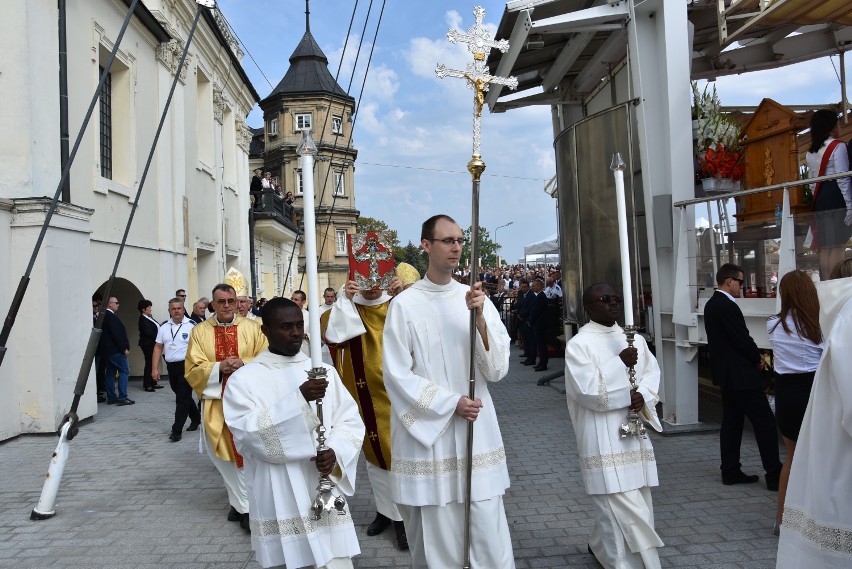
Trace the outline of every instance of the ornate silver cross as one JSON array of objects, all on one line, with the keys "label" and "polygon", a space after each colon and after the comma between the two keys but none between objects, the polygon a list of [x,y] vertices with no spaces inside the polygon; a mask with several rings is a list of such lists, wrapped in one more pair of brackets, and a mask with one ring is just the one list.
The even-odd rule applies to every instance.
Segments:
[{"label": "ornate silver cross", "polygon": [[439,64],[436,69],[436,74],[439,78],[450,77],[463,78],[467,80],[467,86],[474,90],[473,152],[474,157],[480,157],[480,119],[485,96],[491,83],[507,86],[511,90],[517,89],[518,78],[493,76],[489,72],[485,62],[487,52],[491,49],[497,49],[504,53],[510,48],[507,40],[496,41],[491,38],[489,33],[483,25],[485,10],[480,6],[476,6],[473,11],[476,23],[463,34],[455,30],[450,30],[447,35],[449,41],[453,43],[465,43],[469,52],[473,55],[474,61],[467,64],[466,71],[448,69],[444,64]]}]

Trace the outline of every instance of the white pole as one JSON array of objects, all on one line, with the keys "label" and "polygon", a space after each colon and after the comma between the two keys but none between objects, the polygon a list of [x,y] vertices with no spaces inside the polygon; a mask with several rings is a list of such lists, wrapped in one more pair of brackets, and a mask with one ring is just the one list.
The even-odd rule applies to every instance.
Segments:
[{"label": "white pole", "polygon": [[718,270],[717,261],[716,233],[713,224],[711,204],[710,202],[706,202],[706,206],[708,215],[708,222],[709,226],[707,230],[711,232],[711,252],[712,268],[713,272],[712,277],[715,283],[715,277]]},{"label": "white pole", "polygon": [[624,170],[626,166],[618,152],[613,157],[611,166],[614,176],[615,182],[617,211],[618,215],[619,245],[621,261],[622,291],[625,320],[625,326],[632,326],[634,322],[632,284],[631,278],[626,207],[624,191]]},{"label": "white pole", "polygon": [[[315,200],[314,189],[314,159],[317,149],[308,130],[302,130],[303,138],[298,150],[300,167],[302,175],[304,220],[304,232],[306,267],[306,272],[308,288],[308,300],[316,306],[316,300],[320,297],[318,279],[318,266],[316,236]],[[319,310],[308,310],[309,318],[309,343],[312,368],[322,368],[320,323]]]},{"label": "white pole", "polygon": [[36,520],[43,520],[54,516],[56,512],[54,507],[56,498],[69,454],[69,444],[67,436],[71,425],[71,421],[66,421],[63,425],[60,431],[59,443],[53,453],[52,457],[39,501],[37,505],[31,513],[31,519]]}]

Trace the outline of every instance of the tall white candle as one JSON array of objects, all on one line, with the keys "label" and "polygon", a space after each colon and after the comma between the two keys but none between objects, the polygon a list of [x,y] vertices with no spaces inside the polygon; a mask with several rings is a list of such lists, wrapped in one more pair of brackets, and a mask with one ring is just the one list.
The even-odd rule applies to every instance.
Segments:
[{"label": "tall white candle", "polygon": [[626,205],[624,189],[624,170],[626,166],[618,152],[613,157],[611,167],[615,179],[616,201],[618,220],[619,248],[621,260],[622,294],[624,300],[623,304],[625,316],[625,326],[632,326],[634,322],[632,283],[631,278],[629,248]]}]

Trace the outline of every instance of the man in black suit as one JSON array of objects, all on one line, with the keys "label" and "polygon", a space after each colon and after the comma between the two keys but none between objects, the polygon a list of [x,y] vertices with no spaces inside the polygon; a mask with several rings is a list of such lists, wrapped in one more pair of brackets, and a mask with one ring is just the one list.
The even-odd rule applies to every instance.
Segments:
[{"label": "man in black suit", "polygon": [[748,417],[752,425],[765,471],[767,488],[777,491],[781,465],[779,458],[777,432],[775,420],[763,390],[763,382],[759,372],[764,366],[762,354],[749,334],[743,315],[734,298],[739,297],[744,275],[741,267],[728,263],[721,266],[716,275],[717,290],[706,304],[704,312],[705,326],[711,360],[711,370],[714,382],[720,387],[723,412],[720,437],[722,484],[752,483],[758,481],[759,476],[746,474],[741,471],[740,454],[744,417]]},{"label": "man in black suit", "polygon": [[544,283],[541,278],[536,278],[533,283],[532,288],[533,292],[530,298],[532,304],[529,316],[532,329],[534,334],[536,350],[538,354],[538,365],[533,368],[536,371],[543,371],[547,370],[548,358],[548,348],[547,344],[549,311],[548,300],[544,292]]},{"label": "man in black suit", "polygon": [[524,345],[523,356],[525,358],[522,362],[523,365],[535,365],[536,361],[536,351],[535,336],[530,318],[533,305],[534,294],[530,289],[527,279],[521,279],[518,308],[518,313]]},{"label": "man in black suit", "polygon": [[[98,349],[100,357],[106,359],[106,375],[105,387],[108,404],[125,405],[131,405],[136,403],[128,398],[127,391],[129,376],[129,368],[127,356],[129,352],[129,340],[124,326],[115,313],[119,307],[119,303],[117,297],[110,297],[105,314]],[[118,373],[118,396],[116,396],[114,383],[116,372]]]}]

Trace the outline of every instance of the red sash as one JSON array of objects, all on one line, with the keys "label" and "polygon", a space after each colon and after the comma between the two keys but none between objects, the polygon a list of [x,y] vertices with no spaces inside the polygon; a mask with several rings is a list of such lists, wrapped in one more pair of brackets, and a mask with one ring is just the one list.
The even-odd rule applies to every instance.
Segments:
[{"label": "red sash", "polygon": [[[828,162],[836,146],[842,142],[839,140],[833,140],[828,146],[822,158],[820,168],[818,173],[818,177],[824,177]],[[822,182],[817,182],[814,188],[812,206],[815,205],[817,196]]]},{"label": "red sash", "polygon": [[[235,324],[231,326],[216,326],[214,335],[215,341],[215,351],[216,361],[219,362],[229,358],[239,358],[238,345],[238,328]],[[232,435],[229,430],[228,432],[230,443],[234,453],[235,463],[238,468],[243,468],[243,457],[237,452]],[[227,381],[231,374],[220,373],[220,377],[223,395]]]}]

